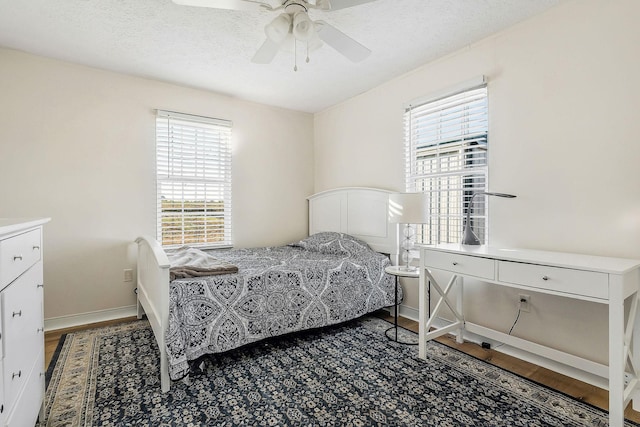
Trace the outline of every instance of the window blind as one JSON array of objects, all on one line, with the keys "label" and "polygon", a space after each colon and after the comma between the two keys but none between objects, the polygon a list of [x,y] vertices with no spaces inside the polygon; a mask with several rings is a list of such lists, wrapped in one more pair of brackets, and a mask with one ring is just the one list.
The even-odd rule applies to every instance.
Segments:
[{"label": "window blind", "polygon": [[[427,192],[430,197],[430,211],[427,223],[419,228],[418,240],[424,244],[455,243],[461,242],[464,216],[473,193],[486,191],[487,181],[488,107],[486,85],[483,78],[480,83],[454,93],[408,105],[404,113],[406,174],[405,179],[407,192]],[[485,200],[476,198],[471,215],[472,227],[482,242],[486,240],[486,211]]]},{"label": "window blind", "polygon": [[231,205],[231,151],[230,146],[232,123],[229,121],[158,110],[156,122],[157,210],[157,238],[163,246],[171,247],[187,244],[193,246],[232,246]]}]

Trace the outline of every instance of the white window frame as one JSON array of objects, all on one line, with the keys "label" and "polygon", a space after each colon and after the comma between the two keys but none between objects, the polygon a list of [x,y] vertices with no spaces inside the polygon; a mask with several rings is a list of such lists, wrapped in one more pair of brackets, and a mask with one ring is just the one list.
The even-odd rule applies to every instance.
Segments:
[{"label": "white window frame", "polygon": [[[488,99],[486,79],[482,76],[441,92],[415,100],[405,106],[404,120],[405,136],[405,184],[407,192],[426,192],[430,198],[430,212],[425,224],[419,227],[416,241],[425,244],[457,243],[461,241],[465,215],[473,193],[487,191],[488,185]],[[481,242],[487,243],[487,208],[484,198],[476,198],[471,215],[471,223]]]},{"label": "white window frame", "polygon": [[223,120],[161,110],[157,110],[156,123],[156,236],[161,245],[168,248],[186,245],[203,248],[210,247],[228,247],[233,245],[232,233],[231,196],[231,138],[232,122]]}]

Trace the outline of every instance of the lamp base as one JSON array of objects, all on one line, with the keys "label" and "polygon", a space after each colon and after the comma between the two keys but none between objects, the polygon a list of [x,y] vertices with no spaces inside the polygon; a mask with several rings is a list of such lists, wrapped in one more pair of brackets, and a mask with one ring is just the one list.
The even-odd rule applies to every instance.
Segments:
[{"label": "lamp base", "polygon": [[418,271],[418,267],[412,266],[402,265],[398,267],[398,270],[406,272],[416,272]]},{"label": "lamp base", "polygon": [[463,238],[461,244],[466,245],[481,245],[481,243],[479,239],[468,224],[466,224],[463,233]]}]

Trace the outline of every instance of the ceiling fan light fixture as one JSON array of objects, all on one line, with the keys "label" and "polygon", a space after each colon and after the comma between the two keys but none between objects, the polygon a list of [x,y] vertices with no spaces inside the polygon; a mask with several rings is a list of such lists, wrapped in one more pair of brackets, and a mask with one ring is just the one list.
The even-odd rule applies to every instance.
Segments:
[{"label": "ceiling fan light fixture", "polygon": [[316,0],[316,4],[315,5],[317,9],[324,10],[330,10],[332,6],[329,0]]},{"label": "ceiling fan light fixture", "polygon": [[271,22],[265,26],[265,33],[268,38],[273,42],[278,44],[282,43],[291,30],[292,20],[290,14],[282,13]]},{"label": "ceiling fan light fixture", "polygon": [[313,37],[315,33],[315,28],[313,23],[310,19],[306,12],[300,11],[294,14],[293,21],[293,34],[296,39],[305,42],[309,41]]}]

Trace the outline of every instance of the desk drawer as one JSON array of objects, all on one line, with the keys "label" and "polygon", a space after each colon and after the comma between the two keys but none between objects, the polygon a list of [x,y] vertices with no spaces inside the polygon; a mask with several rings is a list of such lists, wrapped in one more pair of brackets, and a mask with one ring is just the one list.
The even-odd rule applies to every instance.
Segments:
[{"label": "desk drawer", "polygon": [[559,292],[586,296],[601,299],[608,299],[608,275],[603,273],[561,268],[530,264],[506,261],[498,261],[498,279],[499,281]]},{"label": "desk drawer", "polygon": [[30,267],[40,260],[41,256],[41,230],[38,228],[16,236],[0,241],[0,289],[6,286]]},{"label": "desk drawer", "polygon": [[421,262],[427,267],[449,271],[456,273],[492,280],[495,278],[495,260],[466,255],[462,255],[436,251],[424,251],[425,259]]}]

